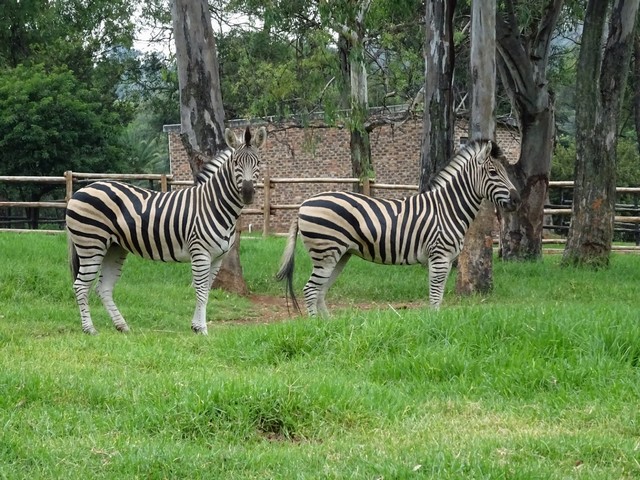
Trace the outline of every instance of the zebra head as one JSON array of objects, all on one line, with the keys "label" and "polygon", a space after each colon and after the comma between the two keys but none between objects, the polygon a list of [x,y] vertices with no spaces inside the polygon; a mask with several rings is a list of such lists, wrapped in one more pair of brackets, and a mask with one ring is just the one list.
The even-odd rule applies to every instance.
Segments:
[{"label": "zebra head", "polygon": [[235,183],[241,195],[244,204],[249,204],[253,203],[255,188],[259,176],[261,159],[259,150],[264,146],[267,136],[267,132],[264,126],[258,129],[254,139],[248,125],[243,136],[245,138],[238,138],[234,132],[228,128],[225,131],[225,140],[228,146],[234,151],[231,159]]},{"label": "zebra head", "polygon": [[481,195],[506,211],[514,211],[520,202],[520,195],[509,177],[505,164],[506,160],[502,151],[496,143],[488,140],[487,143],[476,158],[479,166]]}]

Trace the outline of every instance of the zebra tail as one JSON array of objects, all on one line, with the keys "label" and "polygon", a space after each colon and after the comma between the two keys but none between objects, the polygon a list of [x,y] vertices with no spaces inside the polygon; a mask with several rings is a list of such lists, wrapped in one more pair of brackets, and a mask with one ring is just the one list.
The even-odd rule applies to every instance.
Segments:
[{"label": "zebra tail", "polygon": [[286,280],[286,287],[285,294],[287,299],[290,298],[294,307],[299,315],[301,311],[294,292],[293,285],[293,275],[295,264],[295,254],[298,230],[298,221],[296,217],[292,223],[290,229],[287,244],[282,256],[280,269],[276,275],[276,280],[281,281]]},{"label": "zebra tail", "polygon": [[75,281],[78,275],[79,269],[80,263],[79,265],[79,260],[76,248],[70,237],[68,230],[67,231],[67,235],[68,253],[70,270],[71,270],[72,281]]}]

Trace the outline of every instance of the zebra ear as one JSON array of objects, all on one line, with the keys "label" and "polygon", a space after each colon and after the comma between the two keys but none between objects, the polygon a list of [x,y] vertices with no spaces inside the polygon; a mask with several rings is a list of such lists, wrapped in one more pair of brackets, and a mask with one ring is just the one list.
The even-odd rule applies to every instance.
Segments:
[{"label": "zebra ear", "polygon": [[252,143],[257,149],[261,149],[264,145],[266,141],[267,135],[266,127],[263,126],[258,129],[256,133],[255,138]]},{"label": "zebra ear", "polygon": [[229,147],[233,149],[237,149],[240,143],[237,137],[234,132],[230,128],[226,128],[224,134],[224,138],[226,143]]}]

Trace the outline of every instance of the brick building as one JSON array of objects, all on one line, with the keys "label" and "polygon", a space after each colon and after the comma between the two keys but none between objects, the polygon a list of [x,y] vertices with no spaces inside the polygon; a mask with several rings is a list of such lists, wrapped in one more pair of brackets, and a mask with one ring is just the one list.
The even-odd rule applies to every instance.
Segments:
[{"label": "brick building", "polygon": [[[349,131],[345,128],[287,128],[283,126],[269,124],[266,148],[263,152],[263,175],[272,179],[310,177],[348,178],[352,176],[349,147]],[[420,171],[420,149],[422,134],[422,119],[415,119],[396,126],[389,125],[375,129],[371,136],[372,161],[376,182],[384,184],[417,185]],[[299,204],[311,195],[329,190],[352,190],[352,185],[343,183],[272,183],[270,205],[288,205]],[[180,138],[180,125],[166,125],[163,130],[168,133],[171,170],[175,180],[193,180],[186,153]],[[518,129],[499,124],[497,131],[497,141],[511,162],[518,160],[520,146]],[[290,210],[272,209],[269,224],[269,232],[282,233],[287,231],[296,211]],[[243,213],[239,226],[242,231],[263,229],[263,213]],[[397,198],[413,194],[416,190],[386,190],[376,189],[374,184],[370,194],[381,197]],[[456,126],[456,148],[467,139],[468,125],[466,120],[460,119]],[[264,209],[264,189],[258,188],[255,203],[249,209]],[[233,121],[228,124],[240,134],[248,123],[244,121]]]}]

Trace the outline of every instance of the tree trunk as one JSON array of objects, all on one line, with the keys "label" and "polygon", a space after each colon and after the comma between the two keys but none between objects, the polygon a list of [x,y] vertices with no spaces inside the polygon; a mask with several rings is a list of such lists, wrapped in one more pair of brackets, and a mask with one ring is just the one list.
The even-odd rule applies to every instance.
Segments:
[{"label": "tree trunk", "polygon": [[604,50],[601,44],[609,1],[589,0],[586,12],[577,75],[576,102],[576,166],[572,220],[563,257],[563,264],[601,267],[608,266],[613,238],[613,221],[615,213],[616,180],[615,169],[618,120],[629,64],[639,0],[614,0],[610,15],[607,40]]},{"label": "tree trunk", "polygon": [[[365,51],[364,46],[365,26],[364,21],[370,5],[370,0],[358,0],[357,9],[349,12],[344,23],[335,25],[339,38],[338,42],[342,79],[342,85],[349,85],[349,102],[350,116],[348,120],[350,135],[350,149],[353,175],[361,179],[370,176],[372,172],[370,138],[369,132],[365,125],[368,115],[368,78],[364,59]],[[357,185],[353,187],[355,191],[362,191],[362,185]]]},{"label": "tree trunk", "polygon": [[[496,82],[495,45],[495,0],[473,0],[472,5],[471,51],[470,61],[472,84],[472,104],[470,124],[470,136],[472,140],[483,138],[493,139],[495,135],[495,86]],[[456,292],[460,295],[468,295],[476,293],[486,293],[491,290],[493,281],[492,268],[493,264],[492,253],[492,233],[496,218],[493,205],[487,200],[483,200],[480,210],[465,236],[463,249],[458,260],[459,271],[456,281]]]},{"label": "tree trunk", "polygon": [[[176,47],[176,56],[180,94],[180,105],[182,140],[187,152],[194,177],[202,168],[202,157],[212,157],[226,147],[224,136],[224,109],[222,101],[216,43],[213,33],[207,0],[172,0],[172,16]],[[229,252],[224,260],[215,285],[228,291],[243,294],[247,292],[239,257],[239,235],[234,247]]]},{"label": "tree trunk", "polygon": [[547,72],[551,39],[563,6],[563,0],[547,0],[534,35],[523,35],[511,2],[504,3],[504,10],[496,18],[496,39],[498,47],[498,67],[504,87],[508,94],[520,128],[521,140],[521,152],[516,166],[511,169],[515,182],[520,189],[521,203],[516,212],[500,212],[501,226],[500,256],[506,260],[534,260],[541,259],[544,210],[547,194],[555,129],[554,98],[548,87]]},{"label": "tree trunk", "polygon": [[236,232],[236,238],[234,244],[228,254],[222,267],[212,285],[212,289],[220,288],[226,291],[242,295],[247,295],[249,291],[243,276],[243,270],[240,261],[239,251],[240,243],[240,234]]},{"label": "tree trunk", "polygon": [[457,0],[434,0],[425,3],[426,9],[426,31],[424,47],[425,57],[425,70],[423,132],[420,159],[421,166],[419,184],[420,192],[426,191],[430,181],[452,158],[454,150],[454,125],[455,121],[453,85],[454,57],[453,26],[453,14]]},{"label": "tree trunk", "polygon": [[505,260],[539,260],[542,256],[542,244],[544,217],[544,206],[547,200],[553,137],[555,122],[553,110],[545,109],[533,117],[523,116],[521,131],[521,154],[517,165],[510,169],[512,178],[520,190],[521,203],[515,212],[500,212],[500,257]]},{"label": "tree trunk", "polygon": [[172,8],[173,30],[175,35],[176,55],[180,93],[180,114],[182,131],[188,141],[187,147],[212,157],[226,146],[224,139],[224,109],[222,101],[217,51],[207,0],[172,0]]},{"label": "tree trunk", "polygon": [[633,80],[632,84],[634,89],[633,94],[634,122],[636,133],[638,151],[640,152],[640,29],[636,28],[634,39],[633,62]]}]

